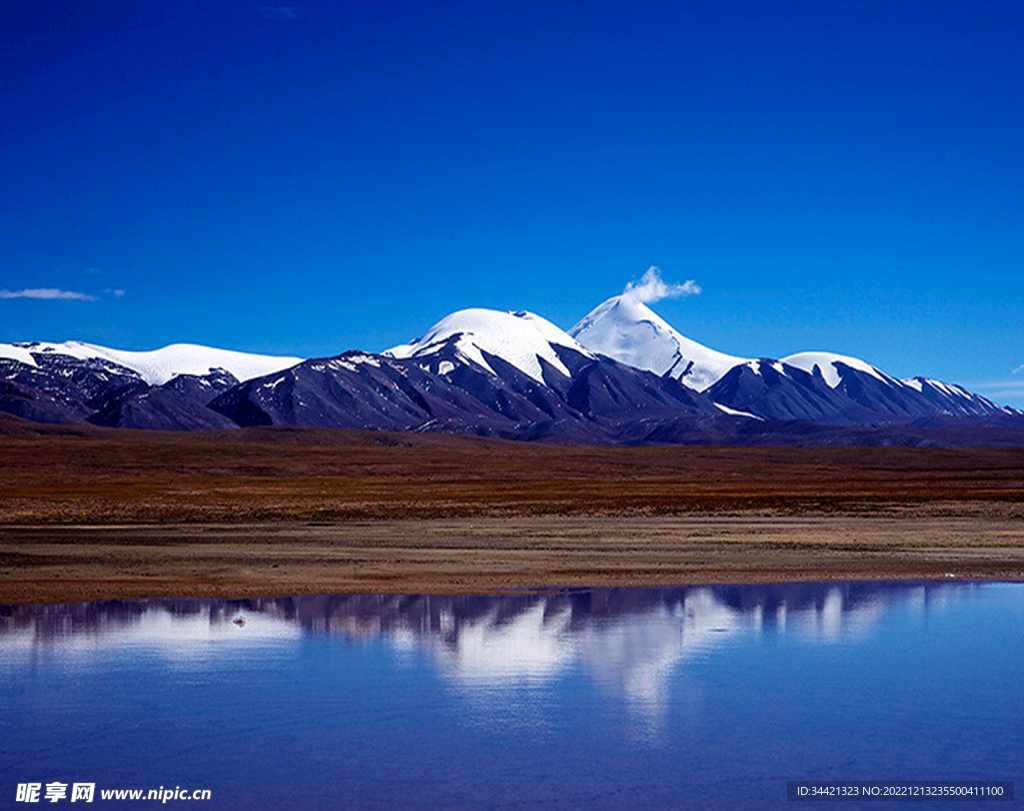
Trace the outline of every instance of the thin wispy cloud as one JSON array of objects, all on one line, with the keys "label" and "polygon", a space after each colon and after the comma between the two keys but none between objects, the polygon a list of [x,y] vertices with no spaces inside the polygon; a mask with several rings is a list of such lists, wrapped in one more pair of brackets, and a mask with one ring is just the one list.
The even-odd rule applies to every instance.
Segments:
[{"label": "thin wispy cloud", "polygon": [[53,288],[32,288],[34,289],[8,290],[0,290],[0,299],[21,299],[56,300],[97,301],[97,297],[84,293]]},{"label": "thin wispy cloud", "polygon": [[119,298],[124,296],[126,292],[124,289],[113,289],[109,288],[104,290],[103,289],[103,293],[113,295]]},{"label": "thin wispy cloud", "polygon": [[1017,374],[1024,373],[1024,365],[1022,365],[1013,370],[1012,374]]},{"label": "thin wispy cloud", "polygon": [[1006,380],[996,380],[969,384],[969,388],[982,392],[1005,391],[1007,392],[1024,393],[1024,380],[1017,379],[1015,380],[1008,379]]},{"label": "thin wispy cloud", "polygon": [[624,290],[624,295],[631,296],[644,303],[653,303],[664,299],[679,298],[700,294],[701,289],[694,280],[688,280],[682,283],[668,283],[663,280],[660,269],[656,266],[651,266],[643,275],[639,281],[632,281],[627,284]]},{"label": "thin wispy cloud", "polygon": [[[982,394],[989,399],[1001,405],[1009,404],[1019,408],[1024,406],[1024,379],[1018,377],[1014,379],[993,380],[970,384],[969,388]],[[1024,373],[1024,366],[1014,370],[1014,374]]]},{"label": "thin wispy cloud", "polygon": [[293,20],[298,19],[299,7],[288,6],[280,7],[260,6],[258,12],[268,19],[281,20]]}]

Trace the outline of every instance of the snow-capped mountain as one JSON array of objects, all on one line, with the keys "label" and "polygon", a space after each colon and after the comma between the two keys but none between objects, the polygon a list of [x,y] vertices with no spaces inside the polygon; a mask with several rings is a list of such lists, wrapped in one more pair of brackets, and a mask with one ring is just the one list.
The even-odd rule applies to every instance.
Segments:
[{"label": "snow-capped mountain", "polygon": [[58,343],[34,343],[0,344],[0,411],[36,421],[71,424],[90,422],[110,426],[184,430],[235,427],[233,422],[205,407],[209,400],[243,380],[294,365],[299,358],[265,356],[187,344],[177,344],[147,352],[124,351],[77,342]]},{"label": "snow-capped mountain", "polygon": [[701,391],[708,388],[734,367],[748,361],[706,347],[684,336],[633,295],[626,293],[606,300],[569,330],[569,334],[589,350],[615,359],[625,364],[676,378],[689,387]]},{"label": "snow-capped mountain", "polygon": [[1008,407],[999,406],[990,400],[961,386],[921,377],[915,377],[901,381],[906,385],[917,391],[923,398],[939,408],[942,413],[953,416],[969,416],[979,414],[1023,414],[1020,410]]},{"label": "snow-capped mountain", "polygon": [[802,369],[812,374],[820,374],[829,387],[834,389],[840,386],[849,371],[862,372],[885,384],[898,387],[900,382],[863,360],[835,353],[825,352],[802,352],[779,359],[784,364]]},{"label": "snow-capped mountain", "polygon": [[120,350],[74,341],[59,344],[34,342],[28,343],[0,344],[0,358],[15,360],[30,366],[38,367],[40,357],[62,356],[84,361],[97,360],[106,361],[134,372],[149,385],[161,385],[182,374],[204,376],[216,369],[222,369],[241,381],[278,371],[301,362],[301,357],[270,356],[184,343],[174,344],[150,351],[136,351]]},{"label": "snow-capped mountain", "polygon": [[215,398],[209,407],[242,425],[276,424],[421,431],[445,431],[511,438],[536,438],[597,442],[614,441],[624,424],[644,420],[701,416],[714,419],[723,413],[708,400],[670,379],[589,352],[551,323],[533,314],[474,309],[457,312],[437,323],[423,337],[379,355],[351,351],[337,357],[310,360],[282,372],[251,380]]},{"label": "snow-capped mountain", "polygon": [[567,333],[534,313],[467,309],[444,317],[420,338],[378,355],[354,350],[334,357],[304,360],[177,344],[149,352],[128,352],[76,342],[61,344],[25,343],[0,345],[0,412],[40,422],[172,430],[220,429],[249,426],[281,425],[373,430],[452,432],[504,438],[593,443],[718,443],[853,444],[941,442],[974,424],[1000,433],[993,442],[1024,444],[1024,415],[957,386],[923,378],[900,380],[857,358],[822,352],[749,360],[720,353],[681,335],[635,296],[625,294],[604,302]]},{"label": "snow-capped mountain", "polygon": [[572,328],[568,333],[594,353],[610,356],[626,364],[674,378],[703,393],[730,413],[746,414],[772,420],[798,420],[844,424],[905,420],[938,415],[985,416],[1012,412],[960,387],[923,379],[899,380],[858,358],[827,352],[803,352],[777,360],[769,358],[750,360],[718,352],[684,336],[633,295],[625,293],[605,301]]},{"label": "snow-capped mountain", "polygon": [[559,354],[559,349],[568,349],[590,359],[595,356],[566,333],[544,318],[525,311],[505,312],[475,308],[458,311],[446,317],[436,324],[421,338],[385,351],[384,356],[396,358],[425,358],[439,353],[442,349],[449,348],[462,358],[494,373],[492,359],[498,358],[539,382],[544,383],[544,363],[566,376],[571,374]]},{"label": "snow-capped mountain", "polygon": [[1012,409],[1001,407],[987,399],[960,387],[922,379],[900,380],[859,359],[831,353],[813,352],[790,356],[781,360],[761,359],[738,365],[703,392],[717,403],[749,412],[768,420],[801,420],[829,424],[866,424],[902,422],[940,416],[979,417],[1017,413]]},{"label": "snow-capped mountain", "polygon": [[952,416],[984,416],[1008,413],[1014,411],[999,406],[991,401],[960,386],[927,379],[922,377],[899,380],[859,358],[825,352],[805,352],[782,358],[783,366],[800,368],[814,375],[820,375],[828,386],[877,415],[888,415],[890,419],[905,419],[938,414]]}]

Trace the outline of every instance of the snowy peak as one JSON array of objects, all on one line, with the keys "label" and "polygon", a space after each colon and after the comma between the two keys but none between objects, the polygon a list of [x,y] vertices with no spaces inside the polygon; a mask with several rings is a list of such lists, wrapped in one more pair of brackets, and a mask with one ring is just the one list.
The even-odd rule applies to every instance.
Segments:
[{"label": "snowy peak", "polygon": [[505,312],[476,308],[452,313],[433,326],[424,336],[409,343],[395,347],[382,354],[396,359],[428,357],[451,345],[463,359],[496,374],[485,355],[494,356],[508,363],[539,382],[544,383],[542,359],[567,377],[572,375],[554,347],[569,349],[591,358],[592,354],[569,335],[544,318],[525,311]]},{"label": "snowy peak", "polygon": [[691,388],[702,391],[712,385],[734,367],[748,361],[706,347],[682,335],[635,296],[624,294],[609,299],[597,307],[570,330],[569,334],[589,350],[610,357],[631,366],[678,379]]},{"label": "snowy peak", "polygon": [[[441,431],[521,439],[543,439],[570,442],[759,442],[789,422],[780,435],[786,443],[813,436],[841,442],[846,435],[820,431],[879,430],[878,441],[918,442],[929,425],[981,424],[1024,436],[1024,416],[958,386],[924,378],[899,380],[856,357],[824,352],[804,352],[781,359],[745,359],[718,352],[684,337],[632,293],[606,300],[567,333],[534,313],[468,309],[447,315],[420,338],[379,355],[356,351],[302,362],[298,358],[257,355],[190,344],[177,344],[146,352],[118,350],[79,342],[0,344],[0,412],[40,422],[186,430],[255,425],[301,425],[374,430]],[[869,435],[858,432],[850,441],[863,441]]]},{"label": "snowy peak", "polygon": [[65,356],[84,361],[106,361],[134,372],[151,385],[162,385],[181,374],[203,376],[218,370],[224,370],[241,381],[283,370],[301,362],[301,358],[252,354],[191,344],[180,343],[149,351],[118,350],[76,341],[61,343],[32,343],[0,344],[0,358],[15,360],[30,366],[38,366],[36,356]]},{"label": "snowy peak", "polygon": [[844,367],[867,374],[884,383],[899,387],[902,383],[868,363],[856,358],[839,354],[826,352],[802,352],[781,359],[781,363],[802,369],[812,374],[820,373],[830,388],[837,388],[843,380]]}]

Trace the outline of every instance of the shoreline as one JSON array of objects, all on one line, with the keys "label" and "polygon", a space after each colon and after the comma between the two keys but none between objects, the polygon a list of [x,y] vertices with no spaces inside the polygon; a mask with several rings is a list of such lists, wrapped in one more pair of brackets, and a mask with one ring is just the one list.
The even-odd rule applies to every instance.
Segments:
[{"label": "shoreline", "polygon": [[1024,522],[1014,518],[847,517],[685,517],[631,518],[542,516],[538,517],[376,520],[329,523],[268,522],[213,524],[0,526],[0,605],[178,597],[247,598],[305,594],[362,593],[478,594],[566,588],[891,580],[908,581],[1024,581]]}]

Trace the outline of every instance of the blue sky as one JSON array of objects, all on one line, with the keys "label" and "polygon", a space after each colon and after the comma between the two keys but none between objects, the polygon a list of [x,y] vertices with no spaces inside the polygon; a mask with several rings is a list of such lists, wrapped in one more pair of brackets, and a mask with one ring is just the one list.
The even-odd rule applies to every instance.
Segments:
[{"label": "blue sky", "polygon": [[[5,7],[0,28],[0,179],[0,341],[79,339],[122,348],[150,348],[178,341],[312,357],[357,348],[380,350],[420,334],[449,311],[471,306],[534,310],[565,328],[655,264],[669,281],[697,280],[702,294],[654,305],[682,333],[718,349],[746,356],[778,356],[825,348],[862,357],[899,376],[921,374],[971,385],[1005,403],[1024,400],[1024,248],[1024,3],[924,1],[491,3],[314,2],[283,6],[212,0],[95,0],[89,3],[43,2]],[[57,289],[83,298],[31,298],[20,292]]]}]

